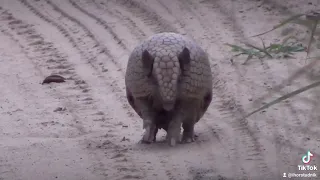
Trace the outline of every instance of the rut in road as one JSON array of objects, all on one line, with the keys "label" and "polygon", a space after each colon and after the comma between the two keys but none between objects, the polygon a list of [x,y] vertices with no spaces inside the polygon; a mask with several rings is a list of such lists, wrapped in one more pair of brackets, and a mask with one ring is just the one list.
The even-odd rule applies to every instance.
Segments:
[{"label": "rut in road", "polygon": [[[85,8],[82,8],[82,12],[84,9]],[[167,173],[169,174],[173,173],[171,172],[172,173]],[[89,15],[92,16],[92,15],[93,14]],[[145,11],[140,11],[143,12]],[[93,18],[96,19],[98,18]],[[159,31],[161,31],[160,29]],[[171,176],[170,174],[169,176]],[[144,20],[145,20],[145,19],[144,18]],[[164,154],[164,156],[165,156],[165,155]],[[211,155],[210,154],[210,156],[211,156]],[[167,158],[166,157],[166,159],[167,159]]]},{"label": "rut in road", "polygon": [[[237,149],[246,149],[243,153],[248,153],[248,157],[251,159],[255,159],[255,162],[259,162],[258,165],[259,169],[261,169],[263,174],[270,174],[269,171],[268,166],[265,162],[265,156],[262,152],[263,147],[255,134],[248,126],[248,122],[244,121],[240,122],[239,117],[243,116],[246,113],[239,103],[236,102],[235,96],[231,89],[233,88],[226,84],[226,79],[223,75],[223,72],[219,71],[218,66],[213,66],[214,77],[216,77],[216,83],[214,87],[216,91],[216,99],[214,104],[221,104],[218,107],[222,116],[222,121],[228,121],[232,120],[232,128],[236,130],[239,133],[240,137],[236,136],[237,140],[233,141],[232,139],[229,139],[229,143],[224,146],[228,146],[230,144],[237,146],[228,150],[229,154],[236,156],[231,159],[238,159],[236,166],[240,166],[239,152],[237,152]],[[194,5],[190,7],[183,2],[171,2],[169,7],[166,7],[167,11],[171,6],[173,9],[169,12],[175,12],[172,15],[184,24],[190,19],[184,21],[183,17],[189,18],[187,16],[195,17],[194,20],[198,25],[188,26],[184,28],[191,28],[186,31],[191,32],[195,32],[192,28],[200,26],[203,30],[200,34],[205,36],[205,38],[196,35],[196,33],[193,34],[196,39],[202,40],[211,45],[218,43],[223,44],[217,37],[213,32],[212,27],[218,26],[216,25],[210,24],[210,18],[215,17],[211,15],[199,14],[197,13],[203,11],[192,12],[196,8],[194,4],[190,2],[189,4]],[[164,5],[170,3],[166,1],[160,4]],[[177,11],[182,10],[178,15]],[[243,143],[238,143],[238,140],[242,142]],[[213,61],[213,65],[217,62]],[[230,138],[234,135],[229,135]],[[178,16],[182,14],[184,16]],[[217,16],[215,19],[219,19]],[[217,98],[219,100],[217,103]],[[236,169],[240,169],[235,167],[234,167]],[[236,147],[238,146],[242,148]]]},{"label": "rut in road", "polygon": [[119,44],[122,48],[128,52],[130,52],[130,51],[127,47],[118,36],[108,25],[108,23],[102,19],[101,19],[97,17],[93,14],[88,11],[87,11],[78,5],[75,1],[71,0],[68,1],[72,4],[72,5],[83,13],[97,21],[97,22],[105,28],[108,32],[109,33],[113,36],[114,40],[118,42],[116,43]]},{"label": "rut in road", "polygon": [[[43,77],[50,72],[60,74],[68,78],[68,83],[62,90],[51,91],[51,94],[60,100],[64,106],[68,108],[67,112],[71,117],[71,122],[65,122],[69,126],[78,130],[76,132],[69,130],[70,134],[65,136],[68,138],[76,138],[90,133],[90,126],[93,124],[85,124],[86,120],[85,119],[89,114],[92,119],[98,119],[105,118],[103,113],[90,114],[85,110],[96,109],[93,103],[93,100],[89,92],[88,85],[76,73],[73,65],[68,62],[65,55],[57,51],[53,43],[48,42],[29,25],[20,20],[15,18],[9,11],[1,10],[1,21],[4,23],[0,30],[12,39],[23,49],[24,53]],[[63,91],[71,91],[75,94],[64,95]]]},{"label": "rut in road", "polygon": [[[147,25],[156,26],[155,22],[160,19],[160,23],[161,21],[163,26],[165,27],[161,29],[160,28],[152,29],[156,32],[162,32],[167,30],[168,29],[172,31],[177,31],[172,27],[168,25],[164,26],[164,25],[166,21],[163,20],[156,14],[147,10],[146,6],[142,4],[137,4],[136,2],[130,1],[131,2],[127,1],[126,2],[122,2],[119,4],[123,6],[129,10],[132,10],[134,14],[135,13],[141,14],[144,18],[142,19],[145,23]],[[257,155],[260,153],[260,149],[259,149],[261,145],[259,143],[256,139],[252,141],[256,144],[255,145],[251,145],[251,141],[249,145],[246,145],[246,149],[248,146],[249,148],[253,147],[256,148],[245,152],[251,152],[251,155],[248,156],[261,156],[256,158],[256,160],[262,160],[261,163],[262,163],[260,167],[262,168],[266,168],[268,166],[265,164],[263,164],[263,158],[261,155]],[[231,102],[221,102],[223,108],[222,109],[221,107],[222,111],[227,111],[224,109],[229,109],[224,107],[227,106],[232,108],[237,106],[239,105],[236,105],[234,100],[230,100],[233,101],[230,105],[226,104]],[[246,132],[241,132],[239,133],[244,135],[243,136],[242,140],[246,140],[246,136],[253,136],[253,133],[251,132],[247,129]],[[227,96],[221,97],[219,98],[221,99],[227,99],[224,97],[229,97],[230,94],[225,95]],[[221,92],[226,92],[224,87],[222,87],[222,91],[217,94],[221,94]],[[204,28],[206,32],[209,32],[207,28],[202,24],[201,24]],[[246,122],[241,123],[245,126],[242,127],[246,126],[247,122]],[[152,21],[147,18],[149,17],[153,18]],[[223,82],[222,84],[217,85],[219,86],[224,86]],[[263,173],[268,173],[265,169]],[[151,15],[153,16],[145,16],[146,14]],[[229,119],[230,119],[230,116],[224,118]],[[233,118],[237,117],[237,115],[236,115],[231,118]],[[229,115],[230,112],[225,113]],[[243,111],[242,109],[242,114],[240,115],[243,115]],[[221,82],[221,80],[218,81]],[[117,3],[119,2],[118,0]],[[153,22],[152,24],[150,23]],[[236,127],[237,128],[238,124]],[[234,148],[230,149],[231,150]]]},{"label": "rut in road", "polygon": [[[40,14],[41,17],[47,21],[47,22],[52,23],[51,18],[49,21],[47,16],[46,18],[43,14],[42,16],[40,11],[36,11],[36,9],[32,6],[35,4],[30,5],[29,3],[29,7],[31,7],[36,14]],[[61,12],[62,10],[55,7],[55,5],[51,2],[47,3],[52,6],[53,6],[53,10]],[[70,35],[71,36],[72,33],[68,33],[66,30],[62,30],[66,28],[62,27],[61,25],[59,29],[60,29],[63,33],[64,31],[66,36]],[[76,19],[71,18],[71,20],[69,17],[69,21],[70,20],[76,21],[77,24],[80,24],[80,22],[75,20]],[[58,21],[55,21],[54,25],[57,27],[59,27],[58,25]],[[142,153],[140,154],[144,156],[144,157],[148,157],[143,154],[145,153]],[[154,169],[157,171],[158,171],[157,173],[159,174],[159,171],[159,170],[156,170],[157,168]],[[79,42],[83,45],[87,44],[85,43],[83,43]],[[74,42],[74,46],[76,46],[77,47],[75,43]],[[112,85],[109,85],[114,87],[113,83]],[[165,161],[161,161],[159,162],[163,162]],[[72,43],[72,39],[70,38],[71,40]],[[85,52],[84,49],[83,52]],[[124,93],[121,94],[124,95]],[[78,40],[80,39],[79,37]],[[61,20],[60,18],[59,20]],[[82,27],[84,27],[83,25]],[[71,26],[70,28],[72,28]],[[75,37],[74,39],[76,39]],[[92,61],[91,62],[92,64]],[[119,76],[120,78],[120,75]]]},{"label": "rut in road", "polygon": [[[59,99],[69,99],[69,101],[64,104],[69,110],[68,112],[73,116],[74,122],[69,125],[79,129],[80,133],[69,138],[80,138],[80,141],[87,142],[83,145],[93,150],[102,149],[104,154],[112,160],[107,163],[113,164],[114,168],[118,167],[119,171],[116,175],[120,178],[125,177],[129,178],[127,172],[130,172],[131,176],[137,178],[141,178],[143,172],[131,168],[124,169],[119,167],[126,166],[130,164],[130,157],[127,157],[128,152],[127,148],[115,144],[112,142],[120,141],[122,137],[118,137],[119,133],[113,130],[113,127],[119,126],[118,122],[114,118],[114,112],[109,112],[104,108],[100,108],[97,101],[98,97],[94,97],[90,96],[93,90],[84,80],[80,79],[76,73],[85,70],[86,72],[95,71],[89,68],[85,68],[73,65],[68,62],[67,57],[56,51],[56,48],[52,46],[54,44],[46,42],[30,25],[24,23],[20,20],[13,20],[7,23],[8,27],[2,27],[8,29],[2,29],[12,38],[16,39],[27,54],[32,54],[31,60],[37,60],[37,66],[46,67],[53,70],[53,72],[66,76],[69,81],[71,87],[66,87],[66,90],[62,90],[55,94],[60,94]],[[94,135],[95,133],[92,129],[101,131],[105,131],[105,127],[112,129],[106,134],[112,141],[109,140],[100,142],[102,137]],[[105,164],[101,163],[93,169],[99,169],[103,172],[112,167],[106,167]],[[64,91],[74,92],[79,94],[64,96],[63,97]],[[3,13],[5,19],[11,20],[13,17],[9,14]],[[93,83],[92,78],[99,79],[98,75],[94,77],[83,77],[88,80]],[[111,89],[106,92],[101,92],[108,94],[113,92],[115,90]],[[97,112],[90,115],[89,111]],[[39,52],[39,54],[33,55],[33,52]],[[86,137],[92,137],[87,141]],[[122,104],[117,106],[121,108]],[[95,161],[100,160],[97,157]],[[48,57],[47,61],[44,57]],[[105,86],[109,88],[113,86]],[[79,102],[76,104],[72,103],[74,102]],[[125,159],[125,161],[121,161],[121,159]],[[101,135],[101,132],[96,133]],[[102,138],[105,134],[104,132]]]},{"label": "rut in road", "polygon": [[[254,66],[250,73],[255,74],[268,85],[260,84],[255,79],[251,81],[244,76],[244,68],[232,67],[225,58],[230,54],[223,45],[227,41],[245,38],[247,29],[240,24],[234,24],[233,9],[230,5],[234,1],[205,1],[159,0],[56,0],[19,0],[21,9],[36,19],[30,18],[31,24],[41,24],[33,27],[26,23],[28,19],[22,17],[21,24],[6,19],[0,28],[21,46],[29,60],[37,66],[43,77],[53,72],[60,73],[68,78],[67,83],[49,86],[58,91],[49,89],[53,97],[59,98],[64,105],[72,107],[67,122],[72,128],[69,137],[78,141],[96,162],[90,170],[107,178],[116,179],[225,179],[237,177],[248,179],[264,176],[265,179],[277,179],[281,170],[294,170],[296,161],[291,154],[304,151],[302,141],[293,142],[289,138],[305,137],[306,131],[298,123],[305,123],[295,116],[294,126],[280,121],[285,115],[261,115],[259,121],[252,118],[245,120],[240,119],[245,113],[245,99],[256,97],[269,86],[277,83],[278,77],[274,76],[269,63],[262,64],[262,67]],[[138,144],[142,133],[142,121],[133,111],[128,104],[125,96],[124,77],[127,59],[131,50],[146,37],[156,33],[165,31],[178,32],[192,37],[209,52],[214,76],[215,97],[208,111],[196,126],[196,132],[199,136],[196,143],[181,145],[175,148],[167,148],[163,142],[148,145]],[[50,27],[61,38],[48,41],[49,33],[41,29],[42,26]],[[285,111],[286,121],[294,117],[289,111]],[[318,133],[307,133],[313,138],[317,137]],[[11,13],[19,15],[12,6]],[[244,8],[249,0],[242,0]],[[258,89],[254,88],[253,83],[257,83]],[[263,13],[258,8],[255,13]],[[109,172],[113,169],[117,170],[113,173]],[[60,46],[54,46],[58,41]],[[113,102],[108,107],[107,102]]]},{"label": "rut in road", "polygon": [[[258,130],[259,127],[264,127],[269,131],[259,132],[263,134],[263,138],[268,137],[267,139],[276,143],[275,148],[275,153],[278,157],[276,162],[278,167],[283,167],[291,165],[289,169],[293,171],[297,168],[293,164],[297,163],[292,156],[292,151],[301,152],[305,151],[298,147],[305,147],[305,141],[296,141],[302,136],[307,136],[316,139],[317,135],[312,132],[305,131],[301,124],[304,124],[305,119],[302,114],[309,114],[306,112],[302,112],[300,107],[297,108],[298,101],[297,104],[287,103],[279,109],[289,109],[285,111],[286,115],[278,115],[266,116],[262,122],[255,122],[255,126]],[[262,42],[255,42],[250,38],[252,30],[259,26],[260,30],[261,25],[254,23],[262,20],[261,17],[265,18],[266,22],[269,14],[274,15],[283,14],[283,11],[271,11],[266,13],[265,8],[260,2],[253,2],[250,0],[242,0],[242,3],[235,3],[231,0],[221,1],[206,1],[203,3],[199,3],[198,5],[211,10],[211,7],[216,7],[217,11],[227,17],[232,21],[232,25],[238,35],[234,38],[240,38],[240,40],[253,44],[259,44]],[[287,83],[282,83],[285,81],[279,81],[281,75],[277,71],[277,69],[293,69],[297,68],[292,66],[291,61],[285,62],[287,61],[280,60],[277,62],[270,62],[266,61],[262,61],[255,67],[250,67],[259,77],[254,83],[250,83],[249,86],[257,87],[262,85],[271,91],[273,97],[275,94],[284,95],[288,92],[280,92],[276,90],[279,85],[283,87],[287,86]],[[252,107],[261,106],[261,103],[264,99],[256,88],[256,92],[252,91],[252,94],[256,93],[256,97],[262,97],[257,99]],[[250,12],[246,13],[249,18],[239,18],[241,15],[242,9],[246,9]],[[238,75],[244,77],[247,75],[245,68],[242,68],[242,75]],[[294,125],[290,127],[282,121],[289,121]],[[281,9],[284,7],[276,6],[272,6],[273,9],[277,8]],[[243,78],[239,78],[239,81],[243,82],[247,81]],[[267,146],[263,146],[269,151],[272,150]],[[237,9],[240,13],[234,13]],[[298,5],[296,11],[301,7]],[[303,86],[301,83],[297,88]],[[301,80],[302,82],[306,82],[306,80]],[[298,3],[290,1],[294,4]],[[278,173],[281,173],[280,168]],[[259,8],[252,8],[254,7],[261,7]],[[291,72],[287,74],[290,76]],[[267,157],[273,155],[266,155]],[[265,3],[270,3],[269,1]]]}]

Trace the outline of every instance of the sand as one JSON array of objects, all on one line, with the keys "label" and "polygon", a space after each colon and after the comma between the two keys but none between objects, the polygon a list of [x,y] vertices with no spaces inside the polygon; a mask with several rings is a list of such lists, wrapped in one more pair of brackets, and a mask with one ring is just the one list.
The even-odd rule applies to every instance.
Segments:
[{"label": "sand", "polygon": [[[233,58],[233,65],[230,60],[232,55],[229,48],[223,43],[236,43],[246,41],[261,45],[260,39],[249,37],[267,30],[284,18],[296,13],[318,8],[320,4],[317,0],[300,1],[296,0],[269,1],[240,0],[236,1],[228,0],[116,0],[0,0],[0,8],[0,180],[116,180],[125,179],[158,180],[281,179],[284,173],[316,173],[320,176],[319,171],[298,171],[297,166],[302,164],[301,158],[309,149],[314,155],[310,164],[320,166],[320,140],[319,87],[304,93],[256,114],[244,120],[239,119],[245,114],[280,96],[313,82],[319,73],[319,64],[315,63],[298,74],[299,70],[312,60],[304,60],[306,53],[302,52],[295,55],[295,59],[286,59],[280,58],[259,60],[253,59],[244,66],[245,57]],[[179,144],[174,147],[168,147],[164,140],[166,135],[163,131],[158,134],[159,142],[147,145],[138,143],[143,134],[142,121],[129,105],[125,97],[124,80],[127,59],[132,49],[144,39],[156,33],[170,31],[188,35],[201,45],[209,53],[215,81],[214,98],[207,112],[196,126],[197,141],[189,144]],[[68,79],[63,83],[40,84],[44,78],[52,74],[58,74]],[[267,42],[279,42],[283,28],[261,37]],[[291,25],[294,32],[303,38],[308,36],[306,30],[297,25]]]}]

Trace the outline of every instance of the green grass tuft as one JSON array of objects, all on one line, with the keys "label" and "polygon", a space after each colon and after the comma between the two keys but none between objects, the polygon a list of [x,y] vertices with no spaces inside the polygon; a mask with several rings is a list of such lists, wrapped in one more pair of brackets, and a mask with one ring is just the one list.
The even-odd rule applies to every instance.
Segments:
[{"label": "green grass tuft", "polygon": [[243,64],[243,65],[247,63],[248,61],[254,57],[261,59],[268,56],[270,58],[274,58],[274,57],[278,58],[281,57],[285,58],[292,57],[293,53],[298,52],[305,51],[306,48],[301,45],[303,44],[297,43],[284,41],[282,44],[272,43],[268,46],[265,46],[265,44],[262,40],[263,47],[258,47],[254,45],[248,43],[244,43],[246,47],[242,47],[240,46],[227,43],[224,45],[226,45],[232,48],[231,50],[232,52],[236,52],[238,53],[231,58],[233,58],[237,56],[244,55],[248,56],[246,60]]},{"label": "green grass tuft", "polygon": [[[263,35],[275,30],[289,23],[296,21],[296,22],[300,21],[299,25],[300,24],[303,24],[307,26],[311,32],[309,42],[308,40],[307,53],[307,57],[309,56],[311,45],[315,35],[316,30],[320,20],[320,13],[316,11],[311,11],[311,12],[299,14],[294,15],[276,25],[270,30],[267,31],[253,36],[251,37],[255,37]],[[306,16],[304,20],[300,19],[302,16]]]},{"label": "green grass tuft", "polygon": [[[233,57],[241,55],[245,55],[248,56],[246,61],[242,64],[248,63],[246,62],[254,57],[260,58],[259,59],[263,58],[267,56],[271,58],[276,57],[292,57],[293,53],[298,52],[307,51],[307,60],[309,55],[312,42],[315,38],[314,38],[318,24],[320,20],[320,10],[318,11],[312,11],[307,13],[297,14],[285,20],[274,26],[271,30],[252,36],[253,37],[261,36],[277,29],[289,23],[294,22],[305,26],[311,31],[310,37],[307,48],[297,41],[293,42],[289,42],[290,39],[297,39],[293,36],[290,36],[284,39],[281,44],[275,43],[271,43],[267,47],[263,41],[262,42],[263,47],[259,47],[246,43],[242,43],[247,47],[242,47],[237,45],[229,44],[225,44],[230,47],[231,47],[233,52],[239,53],[233,56]],[[268,108],[284,100],[292,97],[315,87],[320,86],[320,80],[301,88],[278,98],[253,111],[249,113],[243,117],[244,119],[258,112]],[[302,16],[306,16],[304,20],[301,19]]]}]

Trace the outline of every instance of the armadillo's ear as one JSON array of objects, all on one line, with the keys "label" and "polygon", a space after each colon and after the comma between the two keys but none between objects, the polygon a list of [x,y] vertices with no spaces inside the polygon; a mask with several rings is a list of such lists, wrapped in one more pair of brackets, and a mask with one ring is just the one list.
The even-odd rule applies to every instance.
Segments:
[{"label": "armadillo's ear", "polygon": [[147,50],[144,50],[142,54],[142,63],[144,71],[145,72],[147,76],[151,76],[153,68],[154,59],[153,58]]},{"label": "armadillo's ear", "polygon": [[191,60],[190,56],[190,52],[188,48],[185,47],[182,51],[178,56],[179,61],[180,65],[180,67],[183,71],[184,69],[184,67],[189,64]]}]

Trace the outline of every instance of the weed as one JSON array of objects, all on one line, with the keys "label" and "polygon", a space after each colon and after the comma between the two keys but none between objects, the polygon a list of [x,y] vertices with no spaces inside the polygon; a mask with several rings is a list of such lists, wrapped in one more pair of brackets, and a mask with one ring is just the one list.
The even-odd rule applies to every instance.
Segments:
[{"label": "weed", "polygon": [[305,47],[300,43],[292,42],[286,42],[289,40],[287,39],[280,44],[276,43],[272,43],[268,45],[270,46],[265,46],[265,44],[262,40],[263,47],[258,47],[254,45],[248,43],[244,43],[247,48],[227,43],[224,45],[231,47],[233,52],[239,53],[235,55],[231,58],[242,55],[247,55],[247,58],[243,65],[247,63],[248,61],[254,57],[261,59],[267,56],[270,58],[282,58],[280,57],[287,58],[292,57],[292,53],[298,52],[305,51]]},{"label": "weed", "polygon": [[320,85],[320,81],[317,81],[307,86],[301,88],[278,98],[272,101],[257,109],[249,113],[244,117],[242,118],[246,118],[258,112],[268,108],[284,100],[294,96],[308,90],[316,87]]},{"label": "weed", "polygon": [[[232,51],[241,52],[235,56],[244,54],[248,56],[247,60],[245,63],[254,56],[259,57],[257,58],[262,58],[266,56],[273,57],[272,55],[277,55],[282,54],[283,57],[291,56],[294,52],[307,51],[307,59],[310,52],[311,45],[314,38],[316,32],[317,26],[320,20],[320,12],[312,11],[307,13],[297,14],[281,22],[273,27],[272,29],[260,34],[253,36],[252,37],[260,36],[266,34],[283,26],[289,23],[294,21],[299,24],[305,25],[309,29],[311,33],[307,48],[305,48],[299,43],[288,43],[288,39],[294,39],[294,37],[290,36],[284,40],[281,44],[271,44],[267,47],[263,44],[263,48],[256,47],[252,45],[245,44],[246,46],[251,47],[251,49],[243,48],[239,46],[227,44],[228,46],[232,47]],[[258,112],[268,108],[284,100],[306,91],[315,87],[320,86],[320,81],[316,81],[316,82],[284,95],[272,101],[253,111],[249,113],[242,118],[246,118]],[[305,20],[299,19],[303,16],[305,16]]]},{"label": "weed", "polygon": [[[307,51],[307,58],[309,54],[312,42],[313,41],[317,26],[320,20],[320,13],[316,11],[310,11],[310,12],[299,14],[294,15],[274,26],[272,29],[260,34],[252,36],[253,37],[260,36],[266,34],[283,26],[287,24],[295,21],[296,23],[299,22],[301,22],[298,24],[302,24],[307,26],[307,28],[310,28],[311,34],[310,33],[310,38],[308,42]],[[302,16],[305,16],[305,19],[301,19]]]}]

